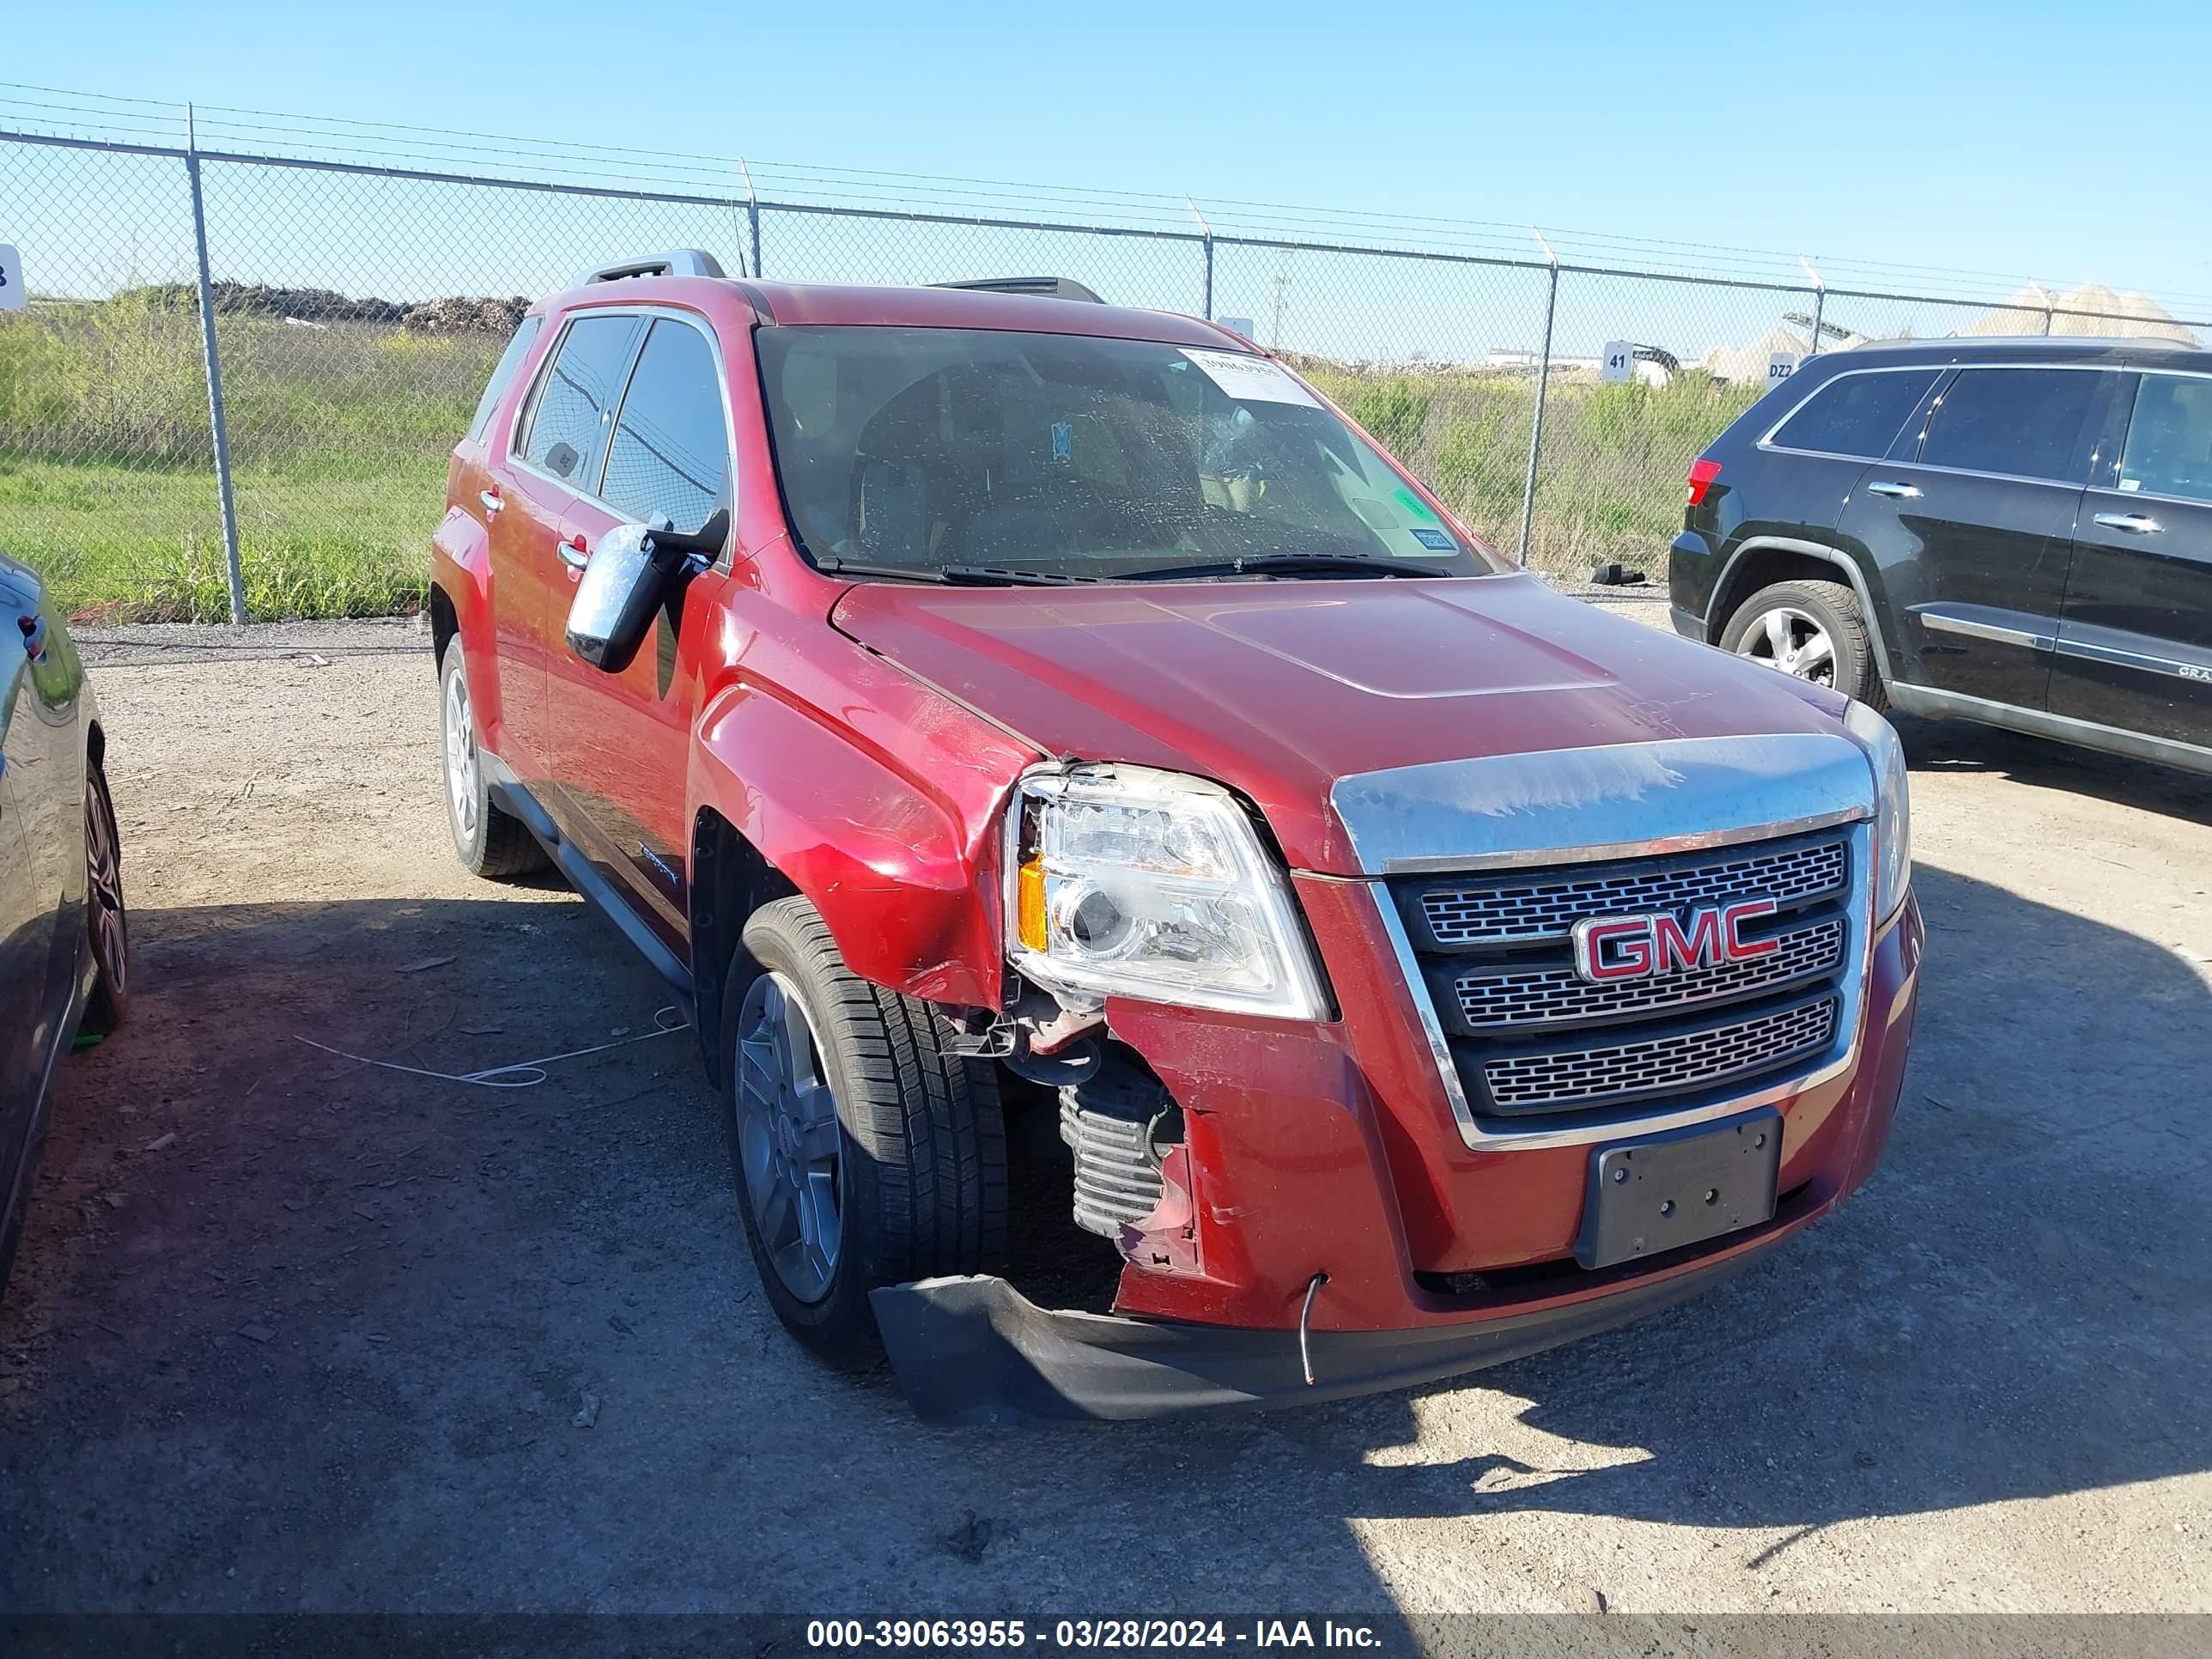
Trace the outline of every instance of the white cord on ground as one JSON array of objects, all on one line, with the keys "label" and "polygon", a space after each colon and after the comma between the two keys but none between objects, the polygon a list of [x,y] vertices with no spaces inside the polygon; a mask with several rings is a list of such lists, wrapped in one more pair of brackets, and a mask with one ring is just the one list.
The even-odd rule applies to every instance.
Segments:
[{"label": "white cord on ground", "polygon": [[655,1029],[647,1032],[527,1061],[488,1068],[466,1074],[453,1074],[349,1053],[294,1033],[295,1040],[331,1055],[382,1069],[455,1083],[502,1089],[533,1087],[548,1080],[546,1067],[556,1063],[691,1030],[690,1023],[682,1020],[677,1008],[671,1004],[654,1011]]}]

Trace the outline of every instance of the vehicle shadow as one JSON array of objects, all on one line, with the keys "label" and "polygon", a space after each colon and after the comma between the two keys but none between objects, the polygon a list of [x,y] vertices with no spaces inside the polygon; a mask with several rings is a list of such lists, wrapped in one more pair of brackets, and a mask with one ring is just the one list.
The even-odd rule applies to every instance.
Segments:
[{"label": "vehicle shadow", "polygon": [[2197,823],[2212,823],[2212,777],[1962,720],[1920,719],[1893,715],[1913,771],[1998,774],[2026,785],[2087,795],[2112,803]]},{"label": "vehicle shadow", "polygon": [[[1916,878],[1930,929],[1916,1047],[1883,1169],[1836,1214],[1744,1277],[1656,1320],[1467,1379],[1520,1398],[1518,1445],[1418,1473],[1370,1471],[1355,1513],[1420,1514],[1449,1487],[1446,1509],[1541,1511],[1717,1526],[1814,1528],[1835,1522],[2111,1487],[2212,1468],[2212,1409],[2191,1357],[2212,1350],[2212,1213],[2200,1195],[2212,1158],[2202,1080],[2212,1073],[2212,991],[2187,962],[2149,941],[1925,865]],[[1410,1435],[1422,1410],[1345,1407],[1343,1427],[1370,1445]]]},{"label": "vehicle shadow", "polygon": [[[1517,1569],[1468,1554],[1486,1518],[1542,1515],[1784,1529],[2093,1490],[2204,1470],[2212,1461],[2212,1407],[2195,1378],[2212,1340],[2212,1248],[2197,1191],[2212,1158],[2198,1095],[2212,1061],[2212,994],[2185,962],[2146,940],[1936,868],[1921,870],[1930,933],[1918,1042],[1884,1170],[1837,1215],[1741,1279],[1640,1326],[1424,1392],[1272,1414],[1034,1431],[938,1431],[913,1419],[886,1376],[836,1376],[795,1349],[758,1294],[732,1195],[719,1114],[689,1036],[649,1036],[668,994],[579,902],[561,895],[213,906],[141,913],[134,1023],[70,1066],[0,1328],[0,1603],[20,1611],[125,1608],[1018,1613],[1395,1609],[1407,1593],[1377,1565],[1377,1524],[1412,1517],[1460,1554],[1414,1599],[1533,1602]],[[486,1067],[572,1052],[532,1088],[454,1081]]]}]

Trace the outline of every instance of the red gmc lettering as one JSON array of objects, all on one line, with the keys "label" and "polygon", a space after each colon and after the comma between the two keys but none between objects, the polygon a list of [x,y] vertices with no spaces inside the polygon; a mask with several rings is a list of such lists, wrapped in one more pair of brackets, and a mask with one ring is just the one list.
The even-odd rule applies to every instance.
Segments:
[{"label": "red gmc lettering", "polygon": [[[1580,927],[1585,976],[1594,982],[1606,982],[1648,976],[1654,969],[1651,919],[1640,917],[1587,922]],[[1617,945],[1617,949],[1609,957],[1607,945]]]}]

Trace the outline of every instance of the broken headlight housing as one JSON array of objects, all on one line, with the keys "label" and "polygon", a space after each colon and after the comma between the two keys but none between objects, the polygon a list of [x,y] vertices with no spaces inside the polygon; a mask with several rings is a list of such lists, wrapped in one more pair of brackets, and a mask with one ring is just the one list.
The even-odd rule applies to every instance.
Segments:
[{"label": "broken headlight housing", "polygon": [[1234,796],[1217,784],[1196,777],[1133,766],[1097,765],[1031,773],[1019,781],[1008,814],[1006,930],[1010,960],[1019,973],[1047,989],[1097,998],[1117,995],[1173,1005],[1301,1019],[1322,1018],[1326,1008],[1312,953],[1283,875]]}]

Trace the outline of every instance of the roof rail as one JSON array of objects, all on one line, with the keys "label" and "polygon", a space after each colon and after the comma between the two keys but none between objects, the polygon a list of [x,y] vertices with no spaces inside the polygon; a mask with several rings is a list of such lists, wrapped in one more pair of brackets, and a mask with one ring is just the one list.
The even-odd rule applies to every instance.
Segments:
[{"label": "roof rail", "polygon": [[653,276],[722,277],[726,274],[713,255],[698,249],[676,249],[668,252],[587,269],[578,275],[571,286],[580,286],[635,277]]},{"label": "roof rail", "polygon": [[931,285],[940,288],[1035,295],[1092,303],[1104,303],[1100,295],[1088,287],[1068,278],[1054,276],[1030,276],[1024,277],[1002,277],[945,282]]}]

